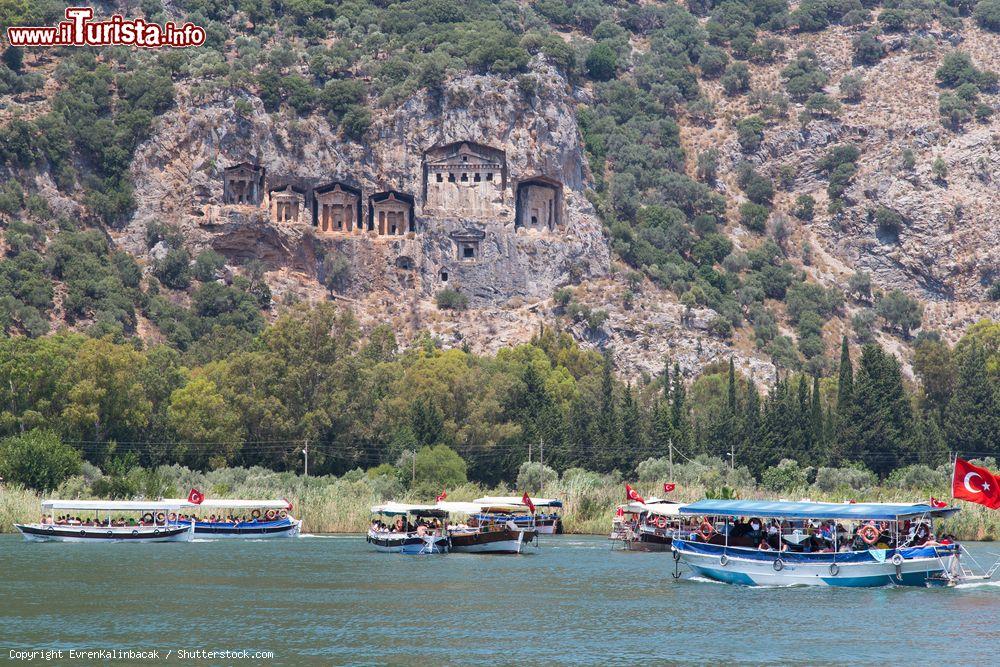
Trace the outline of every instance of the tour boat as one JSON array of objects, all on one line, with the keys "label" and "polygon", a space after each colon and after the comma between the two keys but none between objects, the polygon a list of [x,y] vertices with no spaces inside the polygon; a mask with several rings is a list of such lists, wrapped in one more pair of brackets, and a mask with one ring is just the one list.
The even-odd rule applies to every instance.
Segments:
[{"label": "tour boat", "polygon": [[513,521],[519,528],[534,529],[540,534],[554,534],[562,532],[560,516],[553,508],[562,508],[563,504],[560,500],[552,498],[531,498],[533,505],[537,508],[550,510],[536,513],[528,512],[522,497],[510,496],[486,497],[476,499],[472,502],[485,506],[481,516],[475,516],[479,520],[495,520],[500,519]]},{"label": "tour boat", "polygon": [[[997,566],[978,576],[959,562],[964,550],[951,540],[931,541],[934,520],[955,514],[959,508],[938,508],[925,504],[832,503],[744,500],[702,500],[679,508],[681,515],[704,517],[698,534],[673,538],[672,547],[675,563],[675,578],[680,576],[678,565],[685,564],[696,575],[721,582],[754,586],[814,585],[819,586],[872,587],[891,585],[926,586],[987,579],[996,572]],[[854,526],[853,538],[847,526]]]},{"label": "tour boat", "polygon": [[[291,503],[284,499],[266,500],[242,499],[201,499],[197,503],[181,500],[175,501],[183,504],[182,509],[187,511],[196,510],[200,516],[192,517],[195,522],[194,533],[197,538],[220,539],[240,538],[247,539],[264,539],[298,537],[301,529],[301,522],[290,515]],[[249,520],[228,521],[222,511],[241,511],[245,514],[249,511]],[[185,523],[186,511],[175,514],[171,513],[168,517],[173,523]],[[217,517],[208,513],[213,510],[218,510]]]},{"label": "tour boat", "polygon": [[[373,515],[386,517],[390,523],[383,529],[376,528],[374,519],[365,539],[378,551],[383,552],[417,555],[447,553],[450,547],[446,524],[450,512],[435,505],[421,505],[390,502],[370,508]],[[442,527],[428,528],[417,523],[429,519]]]},{"label": "tour boat", "polygon": [[680,516],[681,503],[653,498],[643,502],[634,501],[617,507],[611,530],[612,549],[618,548],[629,551],[660,552],[669,551],[675,534],[688,535],[691,531],[686,528],[687,518]]},{"label": "tour boat", "polygon": [[[194,533],[194,523],[171,523],[168,517],[185,505],[187,501],[120,501],[98,500],[44,500],[42,504],[43,521],[39,523],[14,524],[27,541],[38,542],[54,541],[59,542],[176,542],[192,540]],[[94,513],[93,517],[55,520],[53,513],[63,511],[77,513]],[[128,521],[120,520],[122,514],[133,516],[131,526]],[[141,516],[134,520],[136,514]]]},{"label": "tour boat", "polygon": [[[451,502],[439,501],[436,506],[449,512],[449,515],[465,515],[469,517],[467,523],[450,523],[447,530],[451,552],[487,554],[521,554],[533,541],[537,544],[538,531],[531,527],[520,527],[510,520],[499,519],[499,514],[484,513],[484,510],[495,510],[495,507],[485,507],[477,503]],[[514,512],[517,508],[507,507],[503,510]]]}]

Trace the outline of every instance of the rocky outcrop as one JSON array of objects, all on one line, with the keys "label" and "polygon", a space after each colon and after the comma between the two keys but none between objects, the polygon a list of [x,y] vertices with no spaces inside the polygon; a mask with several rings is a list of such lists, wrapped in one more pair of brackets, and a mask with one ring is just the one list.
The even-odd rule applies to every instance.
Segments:
[{"label": "rocky outcrop", "polygon": [[[252,256],[263,260],[273,268],[288,267],[321,280],[323,257],[335,252],[346,259],[350,267],[338,290],[357,299],[376,289],[398,294],[413,289],[425,298],[445,287],[460,289],[477,306],[500,305],[513,298],[544,299],[571,279],[600,277],[608,272],[609,250],[600,223],[584,194],[588,176],[568,84],[554,69],[537,60],[532,71],[536,92],[528,95],[516,80],[470,75],[449,82],[443,91],[418,93],[398,108],[376,118],[364,142],[349,141],[318,114],[299,121],[265,113],[258,99],[249,99],[254,112],[241,116],[232,98],[200,107],[182,106],[162,118],[156,136],[139,149],[132,167],[138,208],[122,240],[131,252],[144,253],[144,230],[149,221],[160,220],[182,225],[193,247],[210,246],[235,262]],[[337,179],[361,189],[366,211],[373,193],[395,191],[413,197],[415,229],[400,236],[378,236],[374,231],[351,234],[322,233],[313,227],[310,214],[297,223],[271,223],[265,203],[259,208],[223,205],[223,168],[245,160],[265,168],[268,187],[292,183],[305,190]],[[454,142],[475,142],[504,152],[508,174],[493,217],[462,211],[425,210],[424,158],[428,149]],[[524,230],[515,225],[516,182],[539,176],[562,184],[562,223],[552,230]],[[462,240],[475,246],[474,257],[460,254]]]}]

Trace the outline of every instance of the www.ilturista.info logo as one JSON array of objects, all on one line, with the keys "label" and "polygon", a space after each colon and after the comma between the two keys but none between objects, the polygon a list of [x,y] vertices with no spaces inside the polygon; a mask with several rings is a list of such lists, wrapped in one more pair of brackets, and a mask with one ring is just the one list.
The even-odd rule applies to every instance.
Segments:
[{"label": "www.ilturista.info logo", "polygon": [[89,7],[68,7],[65,11],[66,20],[53,27],[9,27],[6,32],[10,46],[20,47],[71,46],[100,46],[121,45],[148,48],[170,47],[179,48],[204,45],[206,35],[204,28],[188,22],[179,27],[170,21],[162,25],[148,22],[140,18],[128,19],[116,14],[106,21],[92,21],[94,10]]}]

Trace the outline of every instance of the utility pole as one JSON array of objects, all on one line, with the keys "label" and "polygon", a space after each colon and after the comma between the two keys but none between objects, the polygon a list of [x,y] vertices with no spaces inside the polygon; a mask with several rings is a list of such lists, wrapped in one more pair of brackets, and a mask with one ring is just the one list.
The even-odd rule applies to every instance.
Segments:
[{"label": "utility pole", "polygon": [[415,469],[416,451],[414,448],[411,464],[412,464],[411,471],[411,488],[415,483]]},{"label": "utility pole", "polygon": [[528,455],[528,463],[531,463],[532,459],[532,444],[529,440]]},{"label": "utility pole", "polygon": [[540,438],[540,457],[539,461],[544,467],[544,438]]},{"label": "utility pole", "polygon": [[308,478],[308,450],[309,444],[307,440],[302,451],[304,455],[304,476]]}]

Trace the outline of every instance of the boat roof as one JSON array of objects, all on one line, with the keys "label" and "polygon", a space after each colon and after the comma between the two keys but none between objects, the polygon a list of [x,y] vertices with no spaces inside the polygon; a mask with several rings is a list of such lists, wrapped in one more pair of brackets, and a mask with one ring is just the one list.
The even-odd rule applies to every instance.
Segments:
[{"label": "boat roof", "polygon": [[863,520],[867,519],[892,520],[903,518],[925,516],[943,517],[953,514],[960,509],[951,507],[936,509],[925,503],[908,504],[898,503],[832,503],[803,501],[733,500],[706,499],[680,507],[680,513],[710,516],[744,517],[751,516],[794,519],[848,519]]},{"label": "boat roof", "polygon": [[471,502],[463,502],[441,501],[435,504],[437,507],[449,512],[459,514],[473,514],[480,513],[483,509],[482,504]]},{"label": "boat roof", "polygon": [[177,503],[182,507],[194,509],[199,507],[212,509],[217,508],[248,509],[252,508],[269,509],[291,509],[291,503],[284,499],[257,500],[253,499],[205,499],[199,504],[194,504],[189,502],[185,499],[167,499],[163,502]]},{"label": "boat roof", "polygon": [[[477,498],[473,502],[492,507],[501,506],[527,507],[520,496],[486,496],[488,497]],[[563,504],[561,500],[553,498],[536,498],[529,496],[533,504],[537,507],[562,507]]]},{"label": "boat roof", "polygon": [[676,516],[680,515],[680,508],[684,506],[678,502],[656,499],[651,499],[655,502],[638,503],[640,502],[632,502],[618,506],[625,512],[637,513],[646,512],[658,515],[671,516]]},{"label": "boat roof", "polygon": [[371,509],[372,514],[395,515],[403,516],[412,514],[416,515],[444,517],[450,512],[435,505],[408,504],[395,502],[388,502],[383,504],[374,506]]},{"label": "boat roof", "polygon": [[63,510],[98,510],[121,511],[168,511],[175,510],[190,506],[186,500],[151,500],[129,501],[103,500],[68,500],[49,499],[41,501],[42,509],[46,511]]}]

